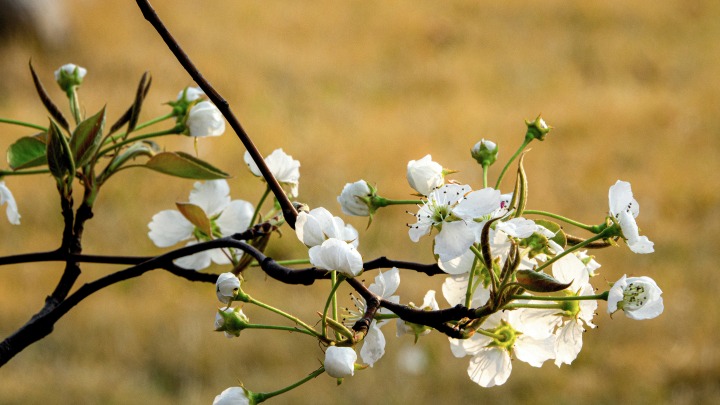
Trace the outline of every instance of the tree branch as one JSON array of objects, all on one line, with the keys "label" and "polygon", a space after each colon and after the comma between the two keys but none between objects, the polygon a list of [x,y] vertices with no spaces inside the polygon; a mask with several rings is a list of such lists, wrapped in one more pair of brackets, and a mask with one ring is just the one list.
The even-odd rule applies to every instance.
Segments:
[{"label": "tree branch", "polygon": [[151,5],[148,0],[136,0],[139,7],[144,17],[155,29],[162,38],[170,50],[183,67],[209,98],[219,109],[249,153],[281,206],[285,220],[294,230],[298,213],[277,180],[266,165],[264,159],[232,111],[228,103],[202,75],[188,56],[165,26]]}]

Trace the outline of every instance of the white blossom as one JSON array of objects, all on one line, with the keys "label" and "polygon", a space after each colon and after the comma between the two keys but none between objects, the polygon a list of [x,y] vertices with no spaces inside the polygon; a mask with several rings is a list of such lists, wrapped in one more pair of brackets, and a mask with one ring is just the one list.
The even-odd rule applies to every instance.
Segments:
[{"label": "white blossom", "polygon": [[219,275],[216,284],[216,293],[219,301],[225,304],[229,304],[231,300],[235,297],[239,289],[241,284],[239,278],[234,274],[230,272],[226,272]]},{"label": "white blossom", "polygon": [[192,102],[197,100],[205,96],[204,92],[201,88],[197,87],[187,87],[180,91],[176,99],[178,102],[183,100],[187,102]]},{"label": "white blossom", "polygon": [[345,347],[329,346],[326,350],[324,364],[325,370],[331,377],[338,378],[342,378],[352,376],[354,375],[354,366],[357,356],[353,348]]},{"label": "white blossom", "polygon": [[213,402],[213,405],[251,405],[255,402],[251,400],[246,389],[242,387],[229,387],[220,394],[216,396]]},{"label": "white blossom", "polygon": [[339,239],[333,238],[329,238],[320,245],[313,246],[309,250],[309,256],[311,264],[320,269],[339,271],[349,277],[353,277],[359,275],[363,269],[363,261],[360,254],[353,245]]},{"label": "white blossom", "polygon": [[[293,198],[298,196],[299,179],[300,175],[299,170],[300,162],[294,159],[280,148],[275,150],[268,156],[264,160],[269,169],[272,174],[280,184],[290,187],[290,194]],[[251,172],[258,177],[263,177],[257,165],[253,160],[249,152],[245,151],[244,160]]]},{"label": "white blossom", "polygon": [[314,209],[309,212],[300,212],[297,218],[295,231],[299,240],[309,247],[320,245],[329,238],[335,238],[353,244],[354,248],[358,246],[358,232],[351,224],[345,224],[341,218],[334,216],[325,208],[320,207]]},{"label": "white blossom", "polygon": [[223,134],[225,130],[225,121],[219,109],[212,103],[208,101],[201,101],[193,106],[189,111],[186,124],[188,128],[189,135],[193,137],[219,136]]},{"label": "white blossom", "polygon": [[646,236],[640,236],[638,227],[635,219],[639,214],[639,204],[633,197],[630,183],[619,180],[609,189],[609,202],[610,214],[618,221],[624,237],[631,250],[636,253],[651,253],[654,251],[653,244]]},{"label": "white blossom", "polygon": [[[369,328],[368,332],[363,341],[363,345],[360,351],[360,355],[364,363],[372,367],[384,354],[386,341],[383,333],[380,328],[388,322],[388,319],[380,320],[373,319]],[[399,286],[400,280],[399,270],[395,267],[385,273],[379,272],[374,281],[368,288],[372,292],[381,298],[394,303],[399,303],[399,296],[393,295]],[[366,302],[362,297],[358,299],[352,296],[358,311],[349,315],[345,322],[354,322],[361,318],[364,314],[366,307]],[[381,314],[390,314],[389,310],[382,308],[376,313]]]},{"label": "white blossom", "polygon": [[[249,228],[254,209],[251,203],[241,200],[231,200],[229,194],[229,187],[225,179],[195,183],[189,198],[190,204],[200,207],[212,225],[213,235],[208,235],[198,228],[180,212],[175,210],[164,210],[154,215],[150,223],[148,237],[159,247],[169,247],[186,240],[190,240],[187,245],[195,244],[201,241],[207,241],[218,237],[222,237],[245,231]],[[188,269],[200,270],[209,266],[212,261],[218,264],[230,264],[229,254],[233,254],[233,249],[212,249],[174,260],[178,266]]]},{"label": "white blossom", "polygon": [[10,223],[16,225],[20,225],[20,215],[18,211],[17,205],[13,195],[9,188],[6,186],[4,181],[0,180],[0,206],[7,203],[6,211],[6,215]]},{"label": "white blossom", "polygon": [[408,162],[407,169],[407,179],[411,187],[416,190],[419,194],[426,196],[430,194],[434,190],[444,184],[443,167],[438,163],[433,161],[429,154],[419,160],[412,160]]},{"label": "white blossom", "polygon": [[662,292],[654,280],[646,276],[626,278],[624,274],[613,286],[609,291],[608,302],[608,313],[612,314],[619,310],[623,310],[627,317],[636,320],[642,320],[655,318],[663,312],[664,308],[663,300],[661,296]]},{"label": "white blossom", "polygon": [[341,206],[342,211],[347,215],[360,216],[368,216],[371,214],[369,205],[361,199],[371,197],[372,192],[368,184],[365,180],[360,180],[353,183],[347,183],[344,187],[341,193],[336,199]]}]

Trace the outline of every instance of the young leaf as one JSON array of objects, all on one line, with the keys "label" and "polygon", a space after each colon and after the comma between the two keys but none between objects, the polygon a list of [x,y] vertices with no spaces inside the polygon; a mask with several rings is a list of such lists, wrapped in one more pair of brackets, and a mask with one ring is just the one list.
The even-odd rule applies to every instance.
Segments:
[{"label": "young leaf", "polygon": [[163,152],[154,156],[146,163],[146,167],[159,172],[183,178],[206,180],[210,180],[228,178],[228,174],[214,167],[208,163],[182,152]]},{"label": "young leaf", "polygon": [[80,123],[74,131],[70,139],[69,144],[74,157],[76,166],[82,167],[91,161],[101,144],[102,140],[102,131],[104,126],[106,110],[104,106],[101,111]]},{"label": "young leaf", "polygon": [[42,133],[34,136],[28,136],[20,138],[7,149],[7,162],[11,169],[15,170],[39,166],[47,164],[46,149],[46,134]]},{"label": "young leaf", "polygon": [[146,144],[143,142],[136,142],[129,147],[121,153],[113,158],[106,171],[110,173],[113,173],[129,160],[135,158],[139,156],[146,156],[153,157],[153,151],[150,145]]},{"label": "young leaf", "polygon": [[133,131],[136,126],[142,106],[142,104],[149,90],[152,80],[149,72],[145,72],[141,78],[137,88],[135,100],[129,108],[111,127],[109,134],[114,133],[128,122],[128,127],[126,133],[126,135]]},{"label": "young leaf", "polygon": [[68,122],[63,115],[58,107],[53,103],[39,79],[33,67],[31,61],[29,66],[35,87],[38,94],[43,104],[50,114],[51,117],[61,126],[67,131],[69,131],[69,127]]},{"label": "young leaf", "polygon": [[570,286],[573,282],[567,283],[562,283],[556,279],[545,273],[532,270],[518,270],[516,274],[517,283],[527,290],[535,292],[555,292],[563,290]]},{"label": "young leaf", "polygon": [[48,131],[48,140],[46,153],[49,169],[52,175],[58,180],[62,180],[66,173],[74,174],[75,168],[74,163],[68,142],[55,122],[51,119]]},{"label": "young leaf", "polygon": [[212,233],[211,222],[202,208],[192,203],[175,203],[178,209],[186,219],[206,235],[211,237]]}]

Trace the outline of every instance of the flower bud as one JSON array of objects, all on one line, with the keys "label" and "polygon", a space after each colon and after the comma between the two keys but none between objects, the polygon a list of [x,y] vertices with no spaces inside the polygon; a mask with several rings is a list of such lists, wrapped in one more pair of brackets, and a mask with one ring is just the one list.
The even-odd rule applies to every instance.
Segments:
[{"label": "flower bud", "polygon": [[219,274],[216,284],[216,293],[218,298],[221,302],[225,304],[229,304],[234,299],[238,292],[241,284],[239,278],[230,272]]},{"label": "flower bud", "polygon": [[341,206],[342,211],[347,215],[360,216],[370,216],[374,213],[376,209],[372,204],[372,199],[376,194],[376,189],[371,186],[364,180],[360,180],[353,183],[347,183],[344,187],[341,193],[336,199]]},{"label": "flower bud", "polygon": [[66,92],[70,91],[74,87],[79,86],[82,82],[87,72],[85,68],[72,64],[65,64],[54,72],[55,78],[59,86]]},{"label": "flower bud", "polygon": [[471,151],[471,155],[481,166],[486,167],[492,165],[496,161],[498,154],[498,149],[497,145],[493,142],[488,140],[482,139],[481,141],[475,144]]},{"label": "flower bud", "polygon": [[201,101],[193,106],[189,111],[186,123],[189,135],[193,137],[218,136],[223,134],[225,130],[225,121],[220,111],[215,105],[208,101]]},{"label": "flower bud", "polygon": [[226,338],[239,337],[241,331],[245,329],[249,323],[249,319],[240,308],[226,308],[222,309],[218,309],[215,319],[215,331],[224,331]]},{"label": "flower bud", "polygon": [[549,133],[552,127],[548,126],[542,118],[539,116],[533,121],[525,121],[527,126],[527,130],[525,138],[527,142],[527,140],[536,139],[542,141],[544,140],[546,134]]},{"label": "flower bud", "polygon": [[176,102],[183,102],[190,103],[199,99],[205,96],[204,91],[198,87],[187,87],[180,91],[176,99]]},{"label": "flower bud", "polygon": [[430,194],[435,189],[444,184],[444,172],[443,167],[438,163],[433,161],[429,154],[419,160],[412,160],[408,162],[407,169],[407,179],[411,187],[416,190],[419,194],[426,196]]},{"label": "flower bud", "polygon": [[229,387],[220,394],[216,396],[213,402],[213,405],[256,405],[255,395],[250,391],[242,387]]},{"label": "flower bud", "polygon": [[354,375],[355,366],[354,364],[357,359],[357,355],[354,349],[349,347],[343,347],[331,346],[326,349],[325,355],[324,366],[326,371],[331,377],[338,378],[342,378],[352,376]]}]

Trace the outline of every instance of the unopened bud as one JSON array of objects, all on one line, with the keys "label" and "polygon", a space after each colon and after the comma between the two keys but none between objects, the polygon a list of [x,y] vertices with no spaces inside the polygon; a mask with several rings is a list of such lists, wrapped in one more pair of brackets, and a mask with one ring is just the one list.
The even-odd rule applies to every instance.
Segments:
[{"label": "unopened bud", "polygon": [[497,145],[493,142],[488,140],[483,139],[473,147],[471,151],[471,155],[481,166],[486,167],[492,165],[496,161],[498,154],[498,149]]}]

